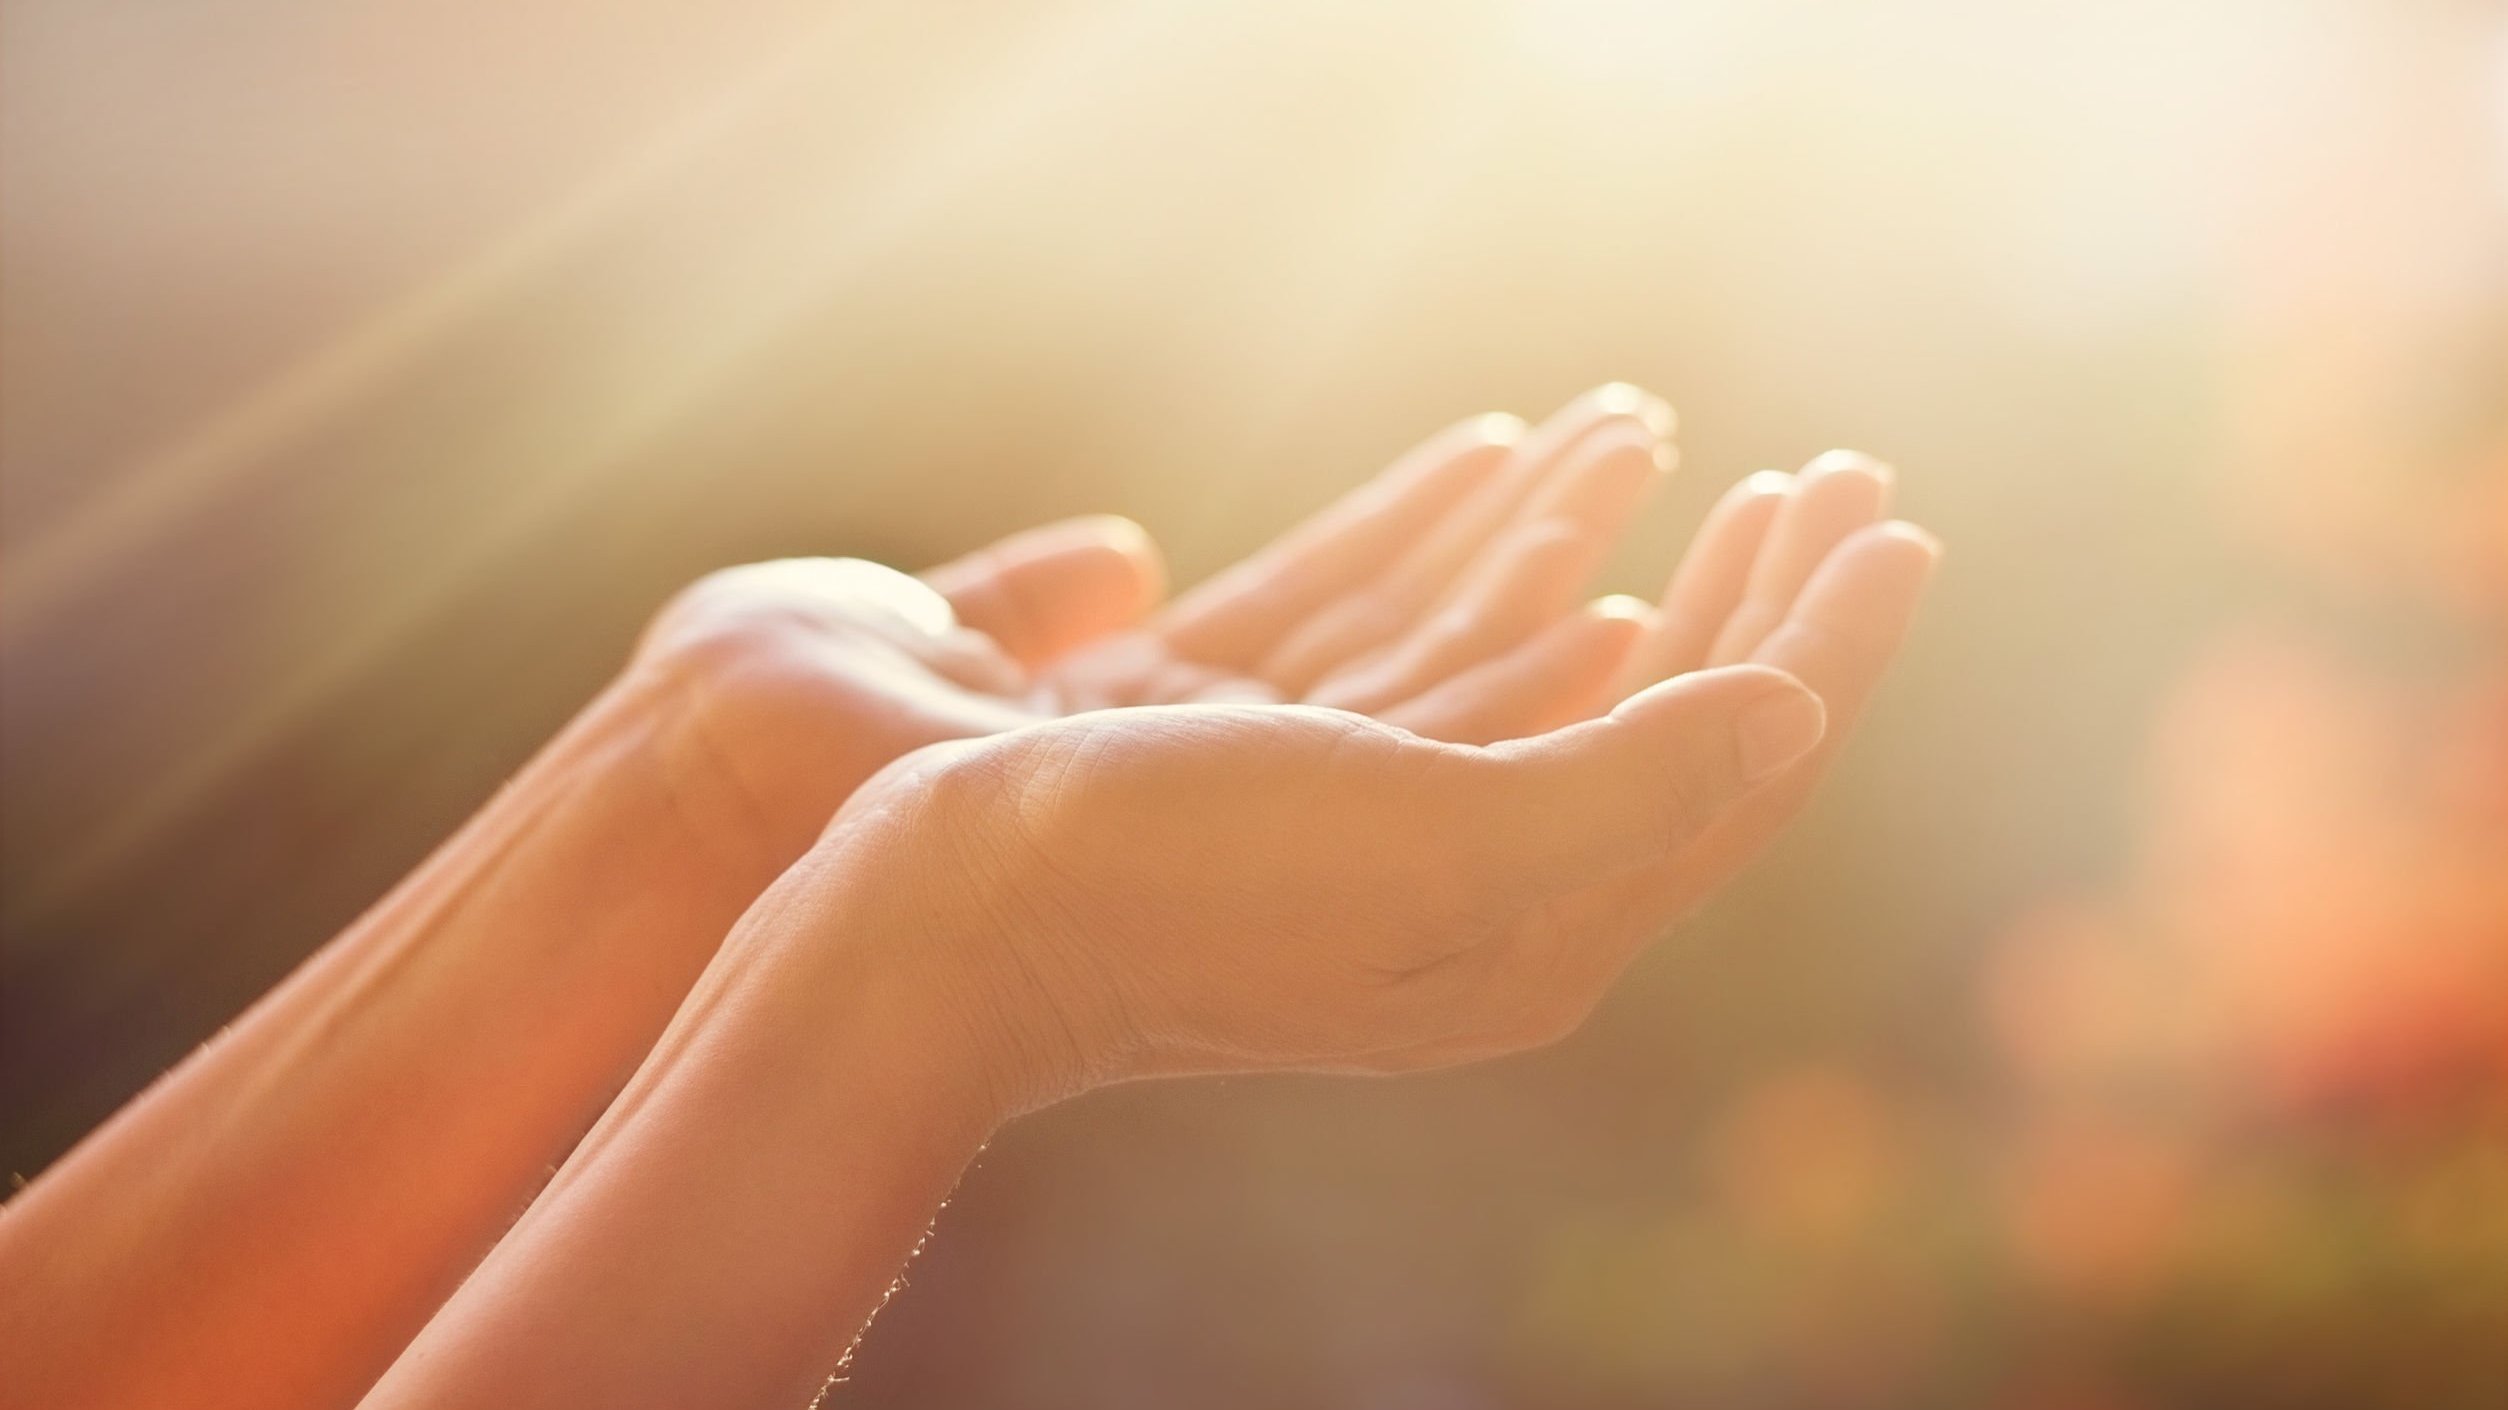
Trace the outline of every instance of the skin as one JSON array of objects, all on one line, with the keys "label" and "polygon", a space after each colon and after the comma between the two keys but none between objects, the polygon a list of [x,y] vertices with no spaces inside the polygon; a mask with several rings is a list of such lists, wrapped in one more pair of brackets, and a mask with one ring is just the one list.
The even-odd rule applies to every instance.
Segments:
[{"label": "skin", "polygon": [[[1230,572],[1154,611],[1160,573],[1145,538],[1122,521],[1075,521],[1018,536],[918,579],[844,559],[731,569],[697,584],[658,616],[624,676],[417,874],[228,1030],[43,1175],[0,1219],[0,1378],[44,1403],[320,1406],[352,1404],[404,1348],[376,1403],[779,1403],[849,1341],[986,1132],[1016,1111],[1100,1079],[1282,1063],[1413,1066],[1448,1051],[1377,1031],[1367,1041],[1411,1058],[1182,1042],[1209,1014],[1102,957],[1158,948],[1085,918],[1151,873],[1106,872],[1063,826],[1153,829],[1184,846],[1215,804],[1239,829],[1182,851],[1145,845],[1138,859],[1195,886],[1255,886],[1293,829],[1279,791],[1310,771],[1359,802],[1416,768],[1417,749],[1471,749],[1591,715],[1615,693],[1615,673],[1687,669],[1693,628],[1720,595],[1785,582],[1686,571],[1657,613],[1630,603],[1575,605],[1583,582],[1667,461],[1668,412],[1622,388],[1589,394],[1538,428],[1468,422],[1433,438],[1362,489]],[[1819,565],[1794,600],[1847,605],[1932,555],[1906,528],[1795,511],[1828,477],[1752,482],[1711,519],[1697,552],[1756,566],[1777,546]],[[1790,810],[1739,811],[1681,848],[1698,862],[1615,879],[1622,938],[1595,956],[1632,950],[1646,916],[1671,914],[1739,863]],[[1855,703],[1886,655],[1827,626],[1833,715]],[[1813,764],[1763,779],[1757,795],[1780,802],[1808,786]],[[1210,846],[1250,869],[1233,880],[1192,875]],[[810,1181],[811,1200],[767,1199],[762,1181]],[[1238,1002],[1299,1006],[1293,990],[1239,992]],[[689,1298],[719,1288],[703,1326],[685,1322]],[[1042,904],[1072,923],[1039,928],[1017,908]]]},{"label": "skin", "polygon": [[[1113,1081],[1224,1071],[1401,1072],[1476,1060],[1552,1041],[1577,1026],[1635,952],[1725,879],[1795,808],[1901,641],[1938,553],[1920,530],[1877,521],[1889,477],[1860,458],[1740,486],[1709,521],[1697,554],[1730,570],[1683,574],[1630,671],[1671,671],[1597,719],[1491,748],[1439,742],[1353,714],[1309,708],[1210,705],[1087,716],[915,753],[878,775],[744,918],[629,1088],[522,1221],[377,1387],[369,1406],[800,1404],[821,1389],[987,1135],[1018,1114]],[[1790,594],[1779,613],[1744,613],[1769,591]]]},{"label": "skin", "polygon": [[[1576,606],[1572,570],[1525,541],[1610,541],[1660,471],[1653,448],[1654,403],[1625,389],[1600,389],[1536,428],[1487,417],[1434,436],[1374,481],[1210,585],[1159,609],[1160,566],[1144,535],[1123,520],[1081,520],[1015,536],[918,579],[853,560],[800,560],[734,569],[695,584],[657,616],[624,674],[432,859],[313,960],[13,1199],[0,1227],[0,1383],[42,1405],[338,1406],[355,1402],[513,1219],[628,1078],[743,908],[802,852],[864,778],[920,745],[1014,728],[1101,703],[1284,697],[1255,654],[1306,631],[1335,604],[1371,597],[1414,604],[1303,658],[1311,669],[1353,666],[1441,622],[1473,631],[1479,649],[1447,679],[1385,708],[1415,730],[1464,736],[1528,729],[1614,669],[1644,625],[1626,610]],[[1543,602],[1545,615],[1486,623],[1456,596],[1474,582]],[[1391,554],[1389,543],[1441,542],[1433,561]]]}]

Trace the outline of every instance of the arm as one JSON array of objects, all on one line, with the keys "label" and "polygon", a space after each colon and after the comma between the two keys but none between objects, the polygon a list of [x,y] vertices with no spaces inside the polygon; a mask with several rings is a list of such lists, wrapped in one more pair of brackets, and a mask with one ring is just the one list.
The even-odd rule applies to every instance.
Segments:
[{"label": "arm", "polygon": [[628,1090],[533,1208],[373,1392],[368,1410],[560,1406],[802,1405],[878,1306],[964,1165],[999,1121],[1095,1085],[1149,1076],[1275,1068],[1393,1073],[1474,1060],[1551,1040],[1574,1028],[1632,955],[1731,870],[1737,832],[1774,826],[1753,804],[1801,797],[1809,752],[1865,698],[1912,614],[1935,550],[1919,533],[1892,525],[1849,537],[1809,579],[1788,618],[1761,623],[1738,650],[1796,664],[1841,704],[1832,716],[1792,678],[1761,667],[1696,672],[1642,691],[1602,719],[1493,749],[1438,744],[1346,714],[1244,707],[1114,712],[921,751],[874,779],[743,920]]},{"label": "arm", "polygon": [[880,1304],[964,1167],[1010,1110],[974,1005],[937,981],[922,926],[879,905],[882,858],[829,854],[806,859],[757,904],[617,1104],[492,1256],[366,1401],[366,1406],[793,1406],[807,1405]]},{"label": "arm", "polygon": [[641,1058],[730,922],[768,879],[780,858],[749,843],[747,803],[685,758],[685,700],[643,681],[608,692],[419,871],[222,1035],[120,1113],[11,1204],[0,1223],[0,1335],[15,1390],[42,1405],[322,1405],[353,1401],[474,1262]]},{"label": "arm", "polygon": [[[353,1402],[475,1264],[635,1068],[732,921],[866,775],[921,744],[1006,730],[1067,707],[1240,692],[1276,699],[1291,675],[1256,658],[1288,644],[1309,676],[1410,652],[1382,707],[1431,732],[1502,732],[1561,707],[1626,654],[1636,622],[1568,611],[1587,555],[1614,537],[1655,468],[1644,417],[1609,397],[1573,406],[1520,448],[1472,423],[1426,443],[1381,480],[1147,624],[1158,570],[1136,528],[1089,520],[1024,534],[917,581],[867,564],[812,559],[731,571],[686,592],[655,624],[630,671],[422,869],[267,998],[48,1171],[0,1215],[0,1381],[46,1405],[330,1406]],[[1333,616],[1356,593],[1371,611]]]}]

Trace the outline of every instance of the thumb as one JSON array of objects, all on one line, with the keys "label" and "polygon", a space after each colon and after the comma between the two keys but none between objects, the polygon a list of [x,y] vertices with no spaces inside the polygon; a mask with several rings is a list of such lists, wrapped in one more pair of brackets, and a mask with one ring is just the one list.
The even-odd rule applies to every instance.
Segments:
[{"label": "thumb", "polygon": [[1470,810],[1490,827],[1482,844],[1494,869],[1549,893],[1567,891],[1660,861],[1705,830],[1724,812],[1817,746],[1826,725],[1821,701],[1796,678],[1765,666],[1738,666],[1684,674],[1627,698],[1606,717],[1482,751],[1496,806]]},{"label": "thumb", "polygon": [[1005,651],[1028,667],[1039,666],[1090,640],[1137,623],[1164,594],[1164,570],[1160,556],[1144,531],[1130,519],[1106,515],[1070,519],[1015,533],[973,553],[926,571],[922,578],[949,601],[960,623],[992,637]]}]

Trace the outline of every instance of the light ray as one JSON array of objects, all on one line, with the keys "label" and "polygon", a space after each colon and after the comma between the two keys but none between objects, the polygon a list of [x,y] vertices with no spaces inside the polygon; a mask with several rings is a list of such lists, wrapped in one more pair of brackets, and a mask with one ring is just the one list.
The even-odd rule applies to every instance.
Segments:
[{"label": "light ray", "polygon": [[723,92],[545,205],[471,257],[394,299],[353,328],[301,357],[226,408],[109,475],[104,485],[0,564],[0,639],[14,639],[213,496],[246,480],[274,460],[274,452],[331,416],[373,394],[481,313],[577,249],[733,133],[778,92],[786,90],[843,39],[853,22],[849,10],[844,19],[820,24]]},{"label": "light ray", "polygon": [[1436,240],[1439,222],[1456,211],[1464,186],[1514,112],[1515,93],[1500,80],[1510,55],[1497,35],[1459,38],[1436,87],[1441,99],[1413,104],[1374,153],[1364,199],[1314,227],[1314,238],[1297,249],[1306,277],[1284,280],[1298,295],[1273,302],[1274,315],[1245,338],[1248,380],[1265,394],[1246,401],[1251,435],[1295,415],[1329,387],[1346,381],[1364,330],[1384,313],[1409,264]]},{"label": "light ray", "polygon": [[[878,169],[849,184],[831,184],[756,231],[754,247],[722,262],[737,276],[699,296],[701,319],[648,318],[652,345],[638,394],[550,409],[562,424],[546,436],[553,448],[504,499],[499,518],[473,526],[431,560],[431,572],[397,579],[356,631],[338,634],[259,690],[241,714],[180,760],[84,845],[68,851],[50,878],[22,901],[35,914],[90,883],[248,760],[258,748],[333,695],[435,610],[456,586],[529,542],[532,533],[607,468],[678,421],[724,383],[750,352],[913,233],[944,199],[982,177],[1026,124],[1131,59],[1150,33],[1142,22],[1160,7],[1141,2],[1076,20],[996,81],[972,83],[973,96],[924,134],[889,145]],[[762,80],[674,142],[670,162],[649,157],[593,194],[569,200],[566,218],[535,223],[534,232],[359,338],[348,371],[307,368],[220,441],[221,455],[187,455],[179,491],[160,491],[134,502],[88,541],[109,553],[180,507],[246,454],[265,453],[337,401],[386,379],[540,264],[563,254],[675,161],[730,133],[773,94]],[[777,63],[771,82],[787,85],[809,72],[806,55]]]}]

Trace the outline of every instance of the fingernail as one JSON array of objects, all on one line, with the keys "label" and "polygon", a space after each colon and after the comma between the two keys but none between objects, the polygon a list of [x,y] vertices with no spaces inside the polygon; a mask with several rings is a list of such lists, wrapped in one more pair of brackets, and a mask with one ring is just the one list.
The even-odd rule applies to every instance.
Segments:
[{"label": "fingernail", "polygon": [[1939,537],[1920,526],[1904,520],[1892,520],[1883,527],[1897,536],[1905,538],[1920,545],[1938,561],[1945,550]]},{"label": "fingernail", "polygon": [[1628,594],[1610,594],[1595,600],[1590,607],[1595,616],[1609,619],[1637,621],[1643,623],[1650,619],[1654,611],[1653,605]]},{"label": "fingernail", "polygon": [[1818,698],[1803,689],[1773,690],[1745,707],[1733,725],[1741,772],[1746,782],[1757,783],[1781,772],[1810,752],[1819,743],[1825,728],[1825,712]]},{"label": "fingernail", "polygon": [[1606,412],[1637,417],[1657,438],[1669,438],[1675,430],[1677,419],[1671,406],[1661,398],[1626,382],[1611,382],[1598,387],[1590,394],[1595,405]]},{"label": "fingernail", "polygon": [[1781,495],[1789,492],[1794,484],[1794,477],[1786,472],[1772,469],[1764,469],[1748,475],[1744,482],[1745,492],[1752,495]]},{"label": "fingernail", "polygon": [[1493,412],[1479,417],[1473,424],[1473,434],[1482,442],[1493,445],[1512,446],[1520,440],[1527,430],[1527,423],[1520,417],[1505,412]]},{"label": "fingernail", "polygon": [[1575,453],[1596,463],[1614,463],[1621,452],[1644,448],[1652,470],[1658,476],[1669,471],[1678,459],[1672,447],[1659,437],[1639,428],[1620,425],[1607,425],[1579,441]]},{"label": "fingernail", "polygon": [[1862,452],[1846,449],[1832,449],[1814,458],[1806,468],[1806,473],[1811,475],[1850,470],[1859,470],[1886,483],[1894,481],[1895,471],[1890,465]]},{"label": "fingernail", "polygon": [[1138,556],[1152,551],[1153,543],[1146,529],[1135,520],[1119,514],[1094,514],[1067,521],[1067,541],[1070,546],[1108,545],[1128,555]]}]

